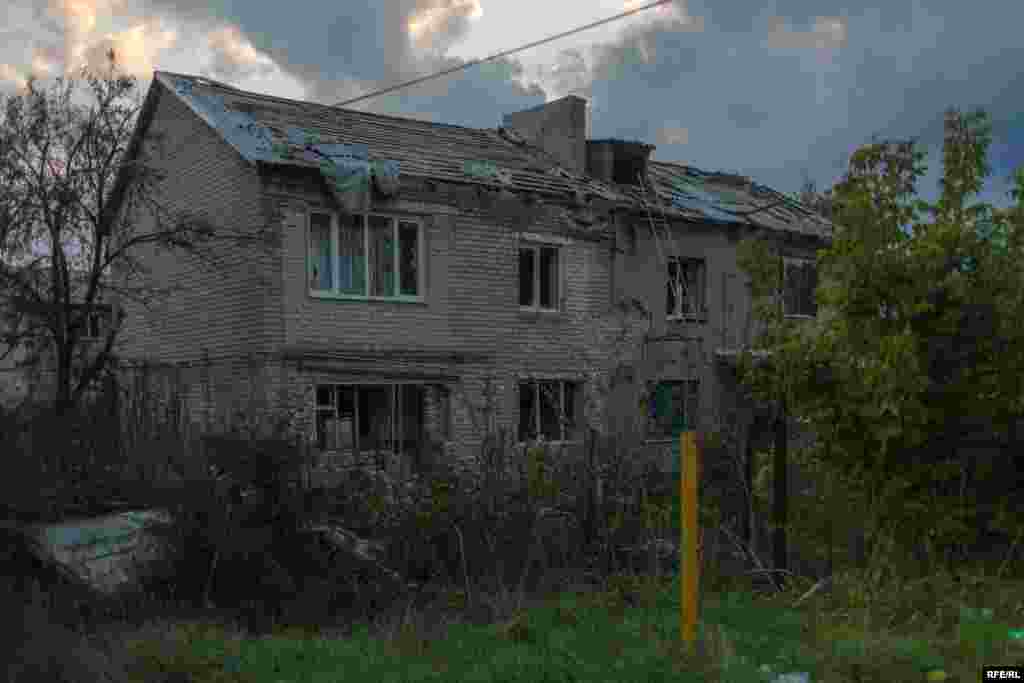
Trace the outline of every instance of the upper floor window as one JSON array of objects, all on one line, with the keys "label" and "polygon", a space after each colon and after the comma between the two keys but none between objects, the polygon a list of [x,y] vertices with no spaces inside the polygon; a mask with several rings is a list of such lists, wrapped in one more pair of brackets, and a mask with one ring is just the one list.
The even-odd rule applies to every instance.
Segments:
[{"label": "upper floor window", "polygon": [[316,212],[310,215],[309,289],[316,294],[331,294],[373,298],[414,299],[422,297],[423,283],[422,225],[416,220],[369,214],[336,214]]},{"label": "upper floor window", "polygon": [[557,310],[559,303],[560,249],[556,246],[540,244],[536,245],[522,245],[519,249],[519,303],[521,307],[540,310]]},{"label": "upper floor window", "polygon": [[707,313],[706,298],[706,263],[704,259],[692,258],[672,258],[668,263],[667,300],[666,314],[670,319],[705,320]]},{"label": "upper floor window", "polygon": [[788,316],[806,316],[811,317],[816,315],[817,309],[815,297],[815,290],[817,286],[817,269],[814,260],[785,258],[784,263],[784,289],[783,306],[784,314]]}]

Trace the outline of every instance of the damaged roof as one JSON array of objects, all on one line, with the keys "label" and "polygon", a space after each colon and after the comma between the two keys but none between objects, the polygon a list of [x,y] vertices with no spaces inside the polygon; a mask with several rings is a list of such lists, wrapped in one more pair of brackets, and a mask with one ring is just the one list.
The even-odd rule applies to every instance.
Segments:
[{"label": "damaged roof", "polygon": [[323,168],[325,159],[333,162],[368,163],[374,172],[480,185],[511,191],[572,198],[583,203],[598,197],[640,212],[649,210],[682,220],[734,223],[819,236],[830,234],[830,224],[794,200],[739,176],[704,172],[688,166],[652,161],[648,165],[649,191],[601,181],[565,170],[552,156],[526,142],[513,129],[478,129],[347,109],[247,92],[205,78],[158,71],[153,79],[172,92],[250,162]]},{"label": "damaged roof", "polygon": [[313,149],[344,145],[375,160],[397,160],[401,174],[452,182],[490,185],[516,191],[561,195],[601,196],[614,201],[630,201],[609,185],[573,176],[560,168],[554,160],[528,145],[512,132],[502,129],[478,129],[391,116],[286,99],[242,91],[207,79],[157,71],[155,79],[177,95],[249,161],[318,167],[320,155]]},{"label": "damaged roof", "polygon": [[716,222],[750,224],[772,230],[797,232],[824,238],[830,236],[832,227],[829,221],[794,199],[741,175],[718,172],[708,172],[689,166],[674,163],[650,161],[648,165],[650,184],[658,198],[682,214],[693,213]]}]

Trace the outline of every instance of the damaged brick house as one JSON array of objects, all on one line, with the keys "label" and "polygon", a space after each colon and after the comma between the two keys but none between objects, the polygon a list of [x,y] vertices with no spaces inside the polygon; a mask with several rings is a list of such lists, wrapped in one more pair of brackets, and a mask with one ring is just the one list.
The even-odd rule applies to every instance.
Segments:
[{"label": "damaged brick house", "polygon": [[[131,153],[144,149],[150,133],[164,133],[171,151],[159,161],[168,173],[164,201],[232,226],[274,229],[282,241],[273,253],[239,251],[215,274],[173,254],[149,253],[145,259],[155,276],[188,285],[153,311],[125,303],[118,351],[123,359],[167,367],[191,417],[209,424],[237,414],[257,422],[285,414],[288,429],[311,440],[321,451],[349,461],[387,452],[393,463],[414,464],[424,457],[424,444],[435,444],[460,461],[472,457],[485,433],[502,427],[520,440],[574,441],[587,426],[606,432],[614,417],[638,417],[651,439],[668,438],[685,423],[710,426],[720,394],[713,361],[750,340],[745,289],[735,262],[735,243],[748,229],[769,230],[791,245],[794,255],[810,255],[828,226],[797,204],[748,181],[649,160],[651,145],[585,139],[585,101],[572,96],[507,116],[501,129],[474,129],[329,107],[246,92],[201,78],[157,71],[140,116]],[[615,367],[614,385],[655,387],[647,408],[602,391]],[[806,291],[789,299],[795,313],[808,313]],[[676,234],[674,251],[655,236]]]}]

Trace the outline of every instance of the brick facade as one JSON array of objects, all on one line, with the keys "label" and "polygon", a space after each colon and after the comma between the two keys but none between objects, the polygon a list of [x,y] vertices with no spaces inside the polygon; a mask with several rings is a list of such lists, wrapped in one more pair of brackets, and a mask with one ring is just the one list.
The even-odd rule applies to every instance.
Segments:
[{"label": "brick facade", "polygon": [[[308,438],[314,433],[314,391],[317,384],[417,380],[430,386],[422,411],[432,434],[449,434],[446,454],[471,463],[485,434],[496,428],[515,430],[519,422],[518,383],[524,379],[556,379],[579,383],[586,425],[604,433],[617,421],[642,419],[637,398],[647,380],[695,376],[701,380],[701,415],[712,415],[716,383],[711,360],[714,348],[742,344],[749,304],[735,257],[735,244],[722,230],[688,225],[681,235],[684,250],[707,259],[709,319],[696,325],[665,321],[665,271],[642,220],[612,215],[619,234],[578,226],[567,204],[532,202],[526,197],[496,199],[488,190],[405,177],[396,199],[374,201],[373,212],[418,218],[423,224],[425,293],[421,302],[314,299],[306,289],[309,211],[334,209],[318,175],[308,170],[249,164],[177,98],[165,90],[156,105],[150,130],[167,135],[165,200],[234,228],[272,228],[281,238],[280,247],[269,254],[251,248],[223,252],[223,266],[213,270],[179,254],[145,254],[146,263],[160,282],[183,287],[153,311],[122,301],[127,318],[117,347],[123,358],[177,368],[179,388],[191,416],[210,428],[240,414],[262,424],[282,417],[290,433]],[[523,312],[518,305],[518,245],[538,240],[560,244],[560,300],[557,312]],[[450,393],[450,425],[442,424],[441,389]],[[646,302],[647,312],[620,303],[633,298]]]}]

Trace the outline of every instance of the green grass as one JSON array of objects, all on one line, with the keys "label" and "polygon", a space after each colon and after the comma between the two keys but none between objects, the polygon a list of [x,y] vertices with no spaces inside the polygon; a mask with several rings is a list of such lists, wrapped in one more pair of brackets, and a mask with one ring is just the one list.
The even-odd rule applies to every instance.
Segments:
[{"label": "green grass", "polygon": [[698,650],[690,654],[678,642],[678,583],[622,579],[606,591],[592,594],[567,593],[496,624],[481,626],[453,621],[441,629],[419,629],[410,621],[385,630],[360,627],[351,637],[330,637],[293,630],[257,640],[226,626],[191,622],[174,625],[162,636],[141,633],[124,641],[126,652],[133,657],[133,681],[155,681],[171,672],[187,673],[195,681],[252,683],[374,681],[402,683],[433,681],[530,682],[543,681],[769,681],[778,673],[808,671],[813,681],[924,681],[927,669],[946,670],[948,681],[974,681],[984,664],[1024,664],[1024,648],[1008,637],[1008,631],[1021,621],[1023,586],[1013,586],[1018,602],[1006,599],[987,616],[949,610],[952,600],[924,617],[891,620],[893,609],[857,610],[842,602],[842,587],[838,585],[833,606],[811,600],[793,610],[794,591],[769,598],[755,598],[750,593],[734,592],[706,597],[702,608]]}]

